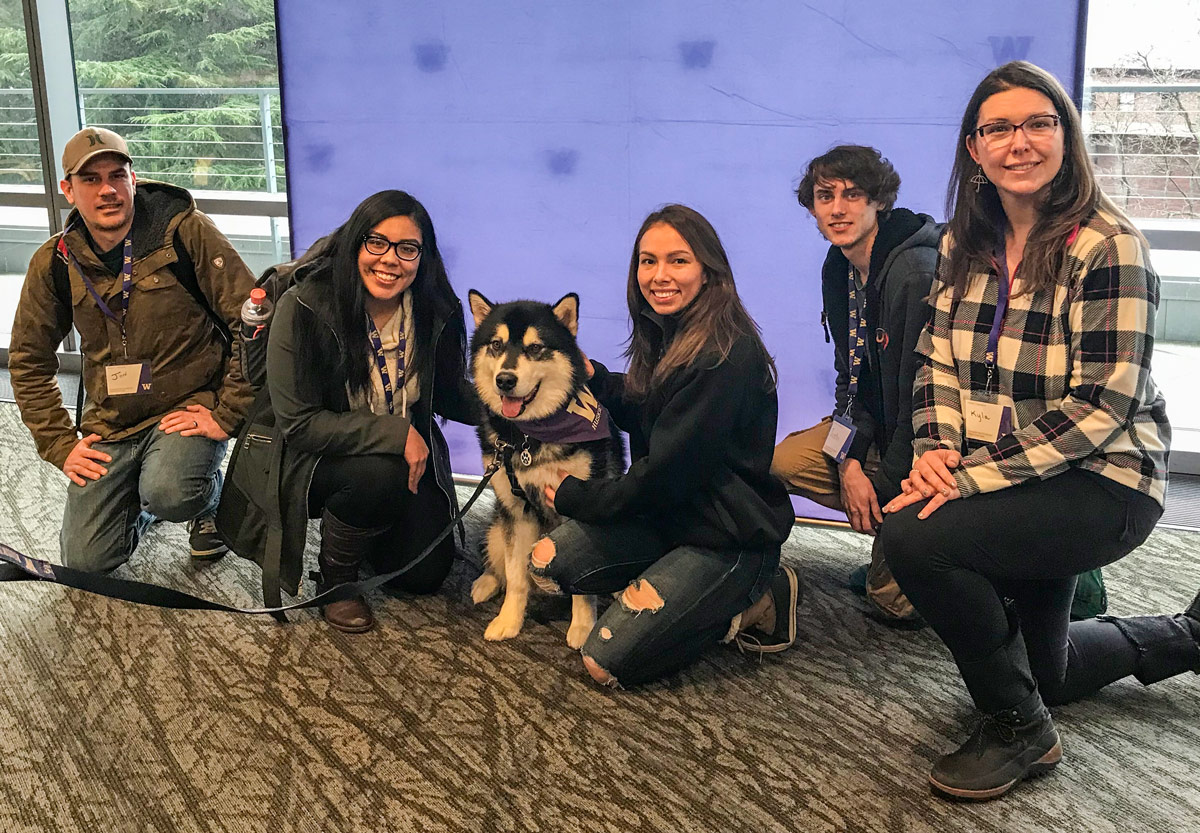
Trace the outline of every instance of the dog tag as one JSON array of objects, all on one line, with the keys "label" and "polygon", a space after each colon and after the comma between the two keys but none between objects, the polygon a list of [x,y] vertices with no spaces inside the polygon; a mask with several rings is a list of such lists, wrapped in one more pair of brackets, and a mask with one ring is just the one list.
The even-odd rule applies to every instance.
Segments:
[{"label": "dog tag", "polygon": [[528,448],[522,448],[520,455],[520,461],[522,465],[527,467],[532,464],[532,456]]},{"label": "dog tag", "polygon": [[834,416],[825,442],[822,449],[824,453],[839,463],[844,462],[846,458],[857,429],[852,420],[847,416]]},{"label": "dog tag", "polygon": [[149,393],[151,389],[151,367],[150,362],[128,361],[124,363],[106,365],[104,369],[108,395],[113,396]]}]

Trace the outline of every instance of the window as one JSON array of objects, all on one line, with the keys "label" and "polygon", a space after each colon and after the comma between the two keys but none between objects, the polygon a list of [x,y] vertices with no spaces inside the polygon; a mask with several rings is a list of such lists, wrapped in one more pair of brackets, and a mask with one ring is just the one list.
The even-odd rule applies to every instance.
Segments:
[{"label": "window", "polygon": [[40,147],[38,124],[48,126],[57,149],[82,125],[104,126],[117,131],[128,140],[137,175],[187,187],[256,272],[290,257],[273,4],[270,0],[227,0],[221,3],[155,0],[134,4],[103,0],[37,0],[29,14],[39,38],[35,61],[28,55],[24,4],[18,0],[0,0],[0,340],[6,345],[20,287],[31,253],[60,227],[67,205],[56,188],[61,173],[57,150]]},{"label": "window", "polygon": [[1089,4],[1085,91],[1083,97],[1084,124],[1101,187],[1135,222],[1151,243],[1151,260],[1162,281],[1157,322],[1153,374],[1168,401],[1174,436],[1171,460],[1172,470],[1200,474],[1200,400],[1190,379],[1200,358],[1200,5],[1189,0],[1094,0]]}]

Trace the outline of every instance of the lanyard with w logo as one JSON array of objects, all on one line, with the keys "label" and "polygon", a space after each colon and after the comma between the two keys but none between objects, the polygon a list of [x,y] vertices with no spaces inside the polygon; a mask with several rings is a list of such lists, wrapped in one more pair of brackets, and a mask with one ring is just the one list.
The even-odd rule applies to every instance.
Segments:
[{"label": "lanyard with w logo", "polygon": [[[394,414],[394,391],[387,367],[385,351],[382,345],[382,340],[378,330],[368,314],[367,319],[369,337],[382,383],[386,405],[389,414]],[[399,389],[404,390],[405,384],[405,365],[406,337],[402,320],[399,330],[399,342],[396,357]],[[406,401],[402,403],[402,408],[406,410]]]}]

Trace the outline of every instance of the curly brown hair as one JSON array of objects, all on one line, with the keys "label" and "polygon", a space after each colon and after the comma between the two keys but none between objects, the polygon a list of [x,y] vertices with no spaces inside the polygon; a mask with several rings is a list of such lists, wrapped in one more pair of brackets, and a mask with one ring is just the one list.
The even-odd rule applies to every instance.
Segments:
[{"label": "curly brown hair", "polygon": [[840,145],[810,161],[796,191],[797,200],[802,206],[811,211],[815,205],[814,190],[820,181],[844,180],[852,183],[866,193],[869,200],[879,204],[882,212],[889,212],[895,203],[901,183],[901,179],[889,161],[876,148],[854,145]]}]

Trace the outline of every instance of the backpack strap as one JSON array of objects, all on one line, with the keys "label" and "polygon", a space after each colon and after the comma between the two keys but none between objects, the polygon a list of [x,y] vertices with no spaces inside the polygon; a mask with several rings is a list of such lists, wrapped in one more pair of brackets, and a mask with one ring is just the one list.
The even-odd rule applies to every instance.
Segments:
[{"label": "backpack strap", "polygon": [[[53,290],[57,298],[62,301],[71,309],[72,301],[69,277],[68,264],[58,249],[62,236],[60,232],[51,257],[51,274]],[[84,400],[84,356],[80,350],[80,368],[76,394],[75,413],[75,430],[81,433],[81,419]]]},{"label": "backpack strap", "polygon": [[57,237],[51,258],[51,274],[54,293],[58,299],[64,301],[69,308],[72,306],[72,301],[69,278],[68,264],[60,250],[61,232]]},{"label": "backpack strap", "polygon": [[194,262],[177,229],[174,234],[173,245],[177,258],[176,262],[169,264],[169,268],[179,282],[197,302],[208,316],[223,344],[226,355],[231,354],[233,343],[232,334],[227,324],[213,309],[199,286]]}]

